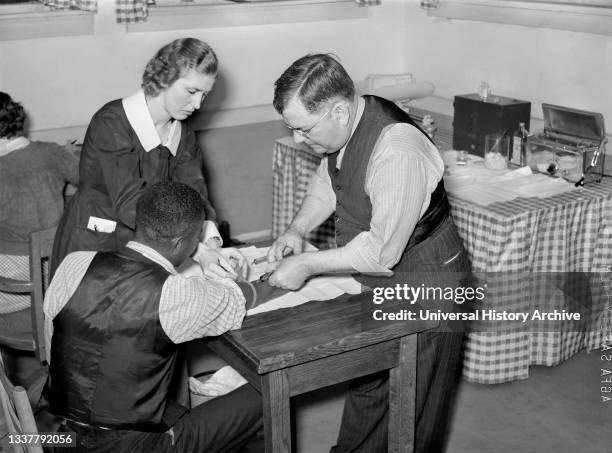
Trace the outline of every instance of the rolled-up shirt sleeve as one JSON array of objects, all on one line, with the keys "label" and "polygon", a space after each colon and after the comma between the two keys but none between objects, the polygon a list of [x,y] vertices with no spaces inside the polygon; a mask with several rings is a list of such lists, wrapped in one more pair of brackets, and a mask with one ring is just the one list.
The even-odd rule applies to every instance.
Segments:
[{"label": "rolled-up shirt sleeve", "polygon": [[322,211],[325,210],[331,212],[335,211],[336,203],[336,197],[331,186],[331,180],[327,169],[328,167],[328,160],[325,156],[321,161],[316,171],[312,174],[307,193],[303,203],[308,203],[320,205]]},{"label": "rolled-up shirt sleeve", "polygon": [[396,124],[383,131],[370,159],[366,174],[365,190],[370,198],[372,206],[372,217],[369,230],[361,233],[339,250],[344,260],[359,272],[388,272],[399,260],[417,223],[428,207],[432,193],[442,177],[444,165],[438,151],[421,132],[409,124]]},{"label": "rolled-up shirt sleeve", "polygon": [[165,332],[174,343],[180,343],[207,336],[216,336],[233,329],[239,328],[246,313],[244,296],[236,284],[229,280],[219,281],[207,280],[199,276],[185,276],[181,274],[175,274],[168,277],[162,290],[159,309],[160,322]]}]

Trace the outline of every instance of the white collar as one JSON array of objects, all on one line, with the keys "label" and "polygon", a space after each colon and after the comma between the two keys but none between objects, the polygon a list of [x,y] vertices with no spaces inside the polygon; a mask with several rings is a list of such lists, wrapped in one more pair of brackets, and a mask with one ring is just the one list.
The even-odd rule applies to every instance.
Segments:
[{"label": "white collar", "polygon": [[358,97],[357,103],[357,107],[354,121],[352,127],[351,133],[346,143],[340,150],[338,154],[336,164],[336,168],[340,169],[342,160],[347,146],[359,123],[365,109],[365,101],[362,97]]},{"label": "white collar", "polygon": [[158,252],[154,249],[142,243],[132,240],[127,243],[126,247],[131,249],[139,253],[145,257],[158,264],[171,274],[177,274],[175,267],[164,257]]},{"label": "white collar", "polygon": [[[122,104],[127,117],[130,124],[136,133],[139,140],[146,152],[149,152],[161,144],[161,141],[156,129],[148,108],[143,90],[141,89],[132,95],[122,99]],[[176,156],[181,134],[181,125],[180,121],[173,120],[167,142],[164,144],[170,151],[173,156]]]},{"label": "white collar", "polygon": [[24,137],[19,137],[12,139],[0,138],[0,156],[6,155],[14,151],[24,148],[29,145],[30,141]]}]

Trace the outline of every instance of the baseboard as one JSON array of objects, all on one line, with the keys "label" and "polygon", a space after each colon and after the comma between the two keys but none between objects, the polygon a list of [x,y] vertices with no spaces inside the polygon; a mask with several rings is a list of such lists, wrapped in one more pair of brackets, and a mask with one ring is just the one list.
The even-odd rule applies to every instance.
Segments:
[{"label": "baseboard", "polygon": [[271,229],[267,229],[265,230],[251,232],[240,234],[235,236],[235,240],[236,239],[243,242],[256,242],[271,239]]}]

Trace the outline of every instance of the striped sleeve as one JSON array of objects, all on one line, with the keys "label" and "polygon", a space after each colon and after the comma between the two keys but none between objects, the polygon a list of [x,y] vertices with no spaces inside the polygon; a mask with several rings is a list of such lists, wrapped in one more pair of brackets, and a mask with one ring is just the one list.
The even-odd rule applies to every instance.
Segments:
[{"label": "striped sleeve", "polygon": [[165,332],[174,343],[180,343],[207,336],[216,336],[233,329],[239,328],[246,313],[244,296],[236,284],[230,280],[207,280],[199,276],[187,276],[180,274],[168,276],[162,291],[159,310],[160,322]]},{"label": "striped sleeve", "polygon": [[55,274],[45,294],[43,309],[45,316],[45,340],[47,355],[47,362],[50,363],[51,340],[53,332],[53,320],[68,302],[76,290],[95,256],[96,252],[88,251],[78,251],[70,254],[62,261]]}]

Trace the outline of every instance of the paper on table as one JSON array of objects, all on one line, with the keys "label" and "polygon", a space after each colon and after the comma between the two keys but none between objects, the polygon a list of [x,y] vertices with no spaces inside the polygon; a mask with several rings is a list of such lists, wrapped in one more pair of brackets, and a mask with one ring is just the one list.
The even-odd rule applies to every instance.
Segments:
[{"label": "paper on table", "polygon": [[[361,290],[361,284],[349,275],[335,275],[331,276],[321,276],[310,279],[299,291],[290,291],[280,296],[247,311],[247,315],[255,314],[278,309],[296,306],[312,300],[322,300],[331,299],[345,293],[352,294],[358,294]],[[249,264],[249,270],[248,281],[256,281],[266,270],[268,263],[266,262],[255,264],[252,262],[256,259],[267,254],[269,247],[260,247],[251,246],[240,249]],[[315,247],[308,244],[305,251],[316,251]]]},{"label": "paper on table", "polygon": [[513,191],[521,196],[526,197],[535,196],[539,198],[544,198],[568,191],[576,189],[575,185],[561,178],[552,178],[542,174],[537,175],[531,175],[535,177],[528,184],[516,186]]},{"label": "paper on table", "polygon": [[446,172],[444,177],[445,187],[449,193],[465,200],[485,206],[496,202],[508,201],[520,197],[535,197],[544,198],[575,189],[574,185],[562,179],[554,178],[541,174],[533,174],[529,167],[523,167],[515,170],[509,169],[498,171],[486,169],[483,164],[483,159],[477,156],[469,155],[468,165],[462,166],[457,166],[455,161],[456,151],[452,150],[442,153],[446,168]]},{"label": "paper on table", "polygon": [[247,315],[251,315],[283,308],[293,307],[314,300],[323,300],[332,299],[346,293],[349,294],[357,294],[361,292],[361,284],[350,276],[335,276],[324,276],[312,278],[299,291],[291,291],[285,294],[247,311]]}]

